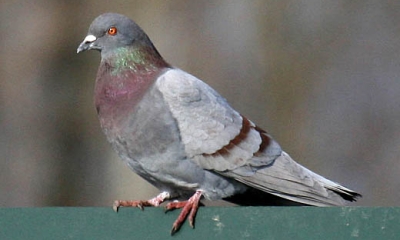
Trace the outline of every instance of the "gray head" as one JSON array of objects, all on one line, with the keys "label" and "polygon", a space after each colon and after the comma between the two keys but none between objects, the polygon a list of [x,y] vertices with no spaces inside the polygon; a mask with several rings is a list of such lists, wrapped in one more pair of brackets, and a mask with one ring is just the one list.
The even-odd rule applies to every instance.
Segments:
[{"label": "gray head", "polygon": [[113,52],[116,49],[121,47],[147,45],[153,47],[153,45],[146,34],[134,21],[123,15],[115,13],[106,13],[97,17],[92,23],[89,28],[88,34],[78,48],[77,53],[89,50],[100,50],[103,57]]}]

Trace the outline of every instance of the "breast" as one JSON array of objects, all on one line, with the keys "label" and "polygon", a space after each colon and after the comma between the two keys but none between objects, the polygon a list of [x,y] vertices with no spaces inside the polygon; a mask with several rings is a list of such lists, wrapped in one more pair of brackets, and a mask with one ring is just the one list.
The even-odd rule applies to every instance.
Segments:
[{"label": "breast", "polygon": [[153,85],[155,80],[160,73],[159,71],[138,73],[139,72],[125,71],[116,74],[106,67],[101,67],[96,78],[94,101],[102,129],[110,140],[114,139],[116,135],[136,111],[140,103],[145,95],[148,94]]}]

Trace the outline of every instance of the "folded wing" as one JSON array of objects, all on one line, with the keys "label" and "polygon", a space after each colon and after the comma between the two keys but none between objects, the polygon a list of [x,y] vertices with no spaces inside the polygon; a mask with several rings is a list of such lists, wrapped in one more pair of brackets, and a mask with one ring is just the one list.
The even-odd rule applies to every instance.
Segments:
[{"label": "folded wing", "polygon": [[278,143],[266,132],[231,108],[224,98],[202,81],[189,74],[177,69],[171,69],[162,75],[156,83],[177,122],[188,158],[195,162],[203,168],[217,173],[226,177],[232,178],[249,186],[280,197],[305,204],[318,206],[343,205],[345,200],[354,201],[358,194],[309,170],[292,160],[289,155],[282,151]]}]

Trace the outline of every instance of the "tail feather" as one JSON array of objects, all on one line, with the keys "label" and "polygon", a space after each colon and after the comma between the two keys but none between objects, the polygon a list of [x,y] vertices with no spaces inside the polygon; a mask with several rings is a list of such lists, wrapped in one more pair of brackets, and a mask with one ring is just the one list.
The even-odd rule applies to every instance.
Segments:
[{"label": "tail feather", "polygon": [[[345,201],[355,201],[361,195],[351,190],[325,178],[311,171],[292,160],[287,153],[284,152],[271,164],[258,169],[241,168],[225,174],[228,174],[236,180],[256,189],[288,200],[302,204],[316,206],[340,206],[345,205]],[[248,175],[248,171],[255,171],[253,175]],[[247,174],[240,174],[245,170]]]}]

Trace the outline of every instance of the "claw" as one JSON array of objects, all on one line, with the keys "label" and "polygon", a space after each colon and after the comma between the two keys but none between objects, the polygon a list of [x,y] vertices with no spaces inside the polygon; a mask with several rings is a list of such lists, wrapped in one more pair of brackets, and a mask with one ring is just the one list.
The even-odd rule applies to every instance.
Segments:
[{"label": "claw", "polygon": [[143,203],[141,200],[137,205],[138,208],[143,211],[144,210]]},{"label": "claw", "polygon": [[115,200],[113,204],[113,210],[116,212],[118,212],[120,204],[120,201],[119,200]]},{"label": "claw", "polygon": [[189,224],[192,229],[194,229],[195,228],[194,221],[195,218],[190,216],[191,214],[189,216]]},{"label": "claw", "polygon": [[189,224],[193,229],[194,227],[194,220],[199,206],[199,202],[201,198],[202,194],[202,191],[198,190],[188,201],[178,202],[172,202],[166,205],[166,211],[172,210],[178,208],[182,208],[182,210],[175,222],[173,224],[171,231],[171,235],[175,234],[180,228],[187,217],[189,218]]},{"label": "claw", "polygon": [[180,226],[176,226],[175,223],[172,228],[170,233],[172,237],[172,235],[173,235],[179,230]]}]

